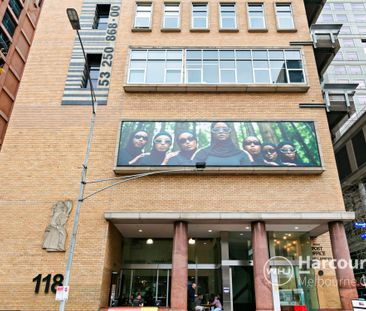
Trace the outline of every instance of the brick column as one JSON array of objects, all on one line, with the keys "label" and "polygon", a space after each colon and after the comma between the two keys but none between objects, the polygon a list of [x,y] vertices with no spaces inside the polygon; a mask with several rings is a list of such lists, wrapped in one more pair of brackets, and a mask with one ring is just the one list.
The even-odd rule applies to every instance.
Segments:
[{"label": "brick column", "polygon": [[171,290],[171,309],[175,311],[187,311],[187,293],[188,271],[188,242],[187,223],[179,221],[174,224],[173,250],[172,257],[172,267]]},{"label": "brick column", "polygon": [[[336,267],[339,260],[347,261],[347,265],[341,264],[342,269],[336,268],[336,278],[337,276],[338,287],[342,308],[343,311],[353,310],[352,305],[352,299],[357,299],[358,296],[352,267],[348,263],[351,259],[345,232],[343,223],[339,221],[331,222],[328,224],[330,237],[332,248],[333,257],[336,261]],[[342,266],[346,266],[344,270]]]},{"label": "brick column", "polygon": [[273,311],[274,309],[273,305],[272,286],[268,281],[270,276],[265,277],[263,268],[269,258],[267,236],[264,222],[252,222],[252,237],[253,259],[254,283],[255,293],[256,307],[256,311]]}]

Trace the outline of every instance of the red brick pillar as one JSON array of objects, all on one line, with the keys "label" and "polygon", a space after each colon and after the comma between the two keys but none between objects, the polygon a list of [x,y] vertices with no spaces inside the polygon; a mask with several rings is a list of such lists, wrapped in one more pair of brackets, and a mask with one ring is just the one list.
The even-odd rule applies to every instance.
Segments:
[{"label": "red brick pillar", "polygon": [[253,259],[254,283],[255,292],[256,308],[257,311],[273,311],[274,309],[273,305],[272,288],[271,284],[268,281],[270,278],[269,274],[266,279],[265,273],[263,268],[269,258],[268,245],[267,236],[264,222],[252,222],[252,237]]},{"label": "red brick pillar", "polygon": [[171,290],[171,309],[175,311],[187,311],[187,292],[188,270],[188,242],[187,223],[179,221],[174,224],[173,252],[172,255],[172,267]]},{"label": "red brick pillar", "polygon": [[[356,283],[354,277],[352,266],[348,265],[351,259],[345,232],[343,222],[338,221],[328,223],[332,248],[333,258],[336,260],[335,265],[337,267],[337,263],[340,265],[341,269],[336,267],[336,274],[338,285],[339,292],[342,308],[343,311],[353,310],[352,305],[352,299],[357,299],[358,296],[356,288]],[[340,259],[344,262],[341,264]],[[344,265],[343,263],[348,262]]]}]

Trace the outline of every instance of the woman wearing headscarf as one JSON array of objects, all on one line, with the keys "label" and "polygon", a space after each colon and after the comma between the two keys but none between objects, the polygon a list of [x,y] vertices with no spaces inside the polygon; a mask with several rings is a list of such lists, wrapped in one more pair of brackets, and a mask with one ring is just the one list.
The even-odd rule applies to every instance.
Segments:
[{"label": "woman wearing headscarf", "polygon": [[117,165],[121,166],[128,165],[132,165],[134,164],[144,155],[143,150],[148,140],[148,134],[146,131],[142,130],[138,130],[138,131],[133,132],[130,136],[128,141],[126,147],[120,150],[118,156],[118,161]]},{"label": "woman wearing headscarf", "polygon": [[172,144],[172,137],[168,132],[162,131],[158,133],[154,136],[152,149],[149,155],[147,155],[140,159],[137,163],[138,165],[149,166],[159,165],[163,165],[167,154]]},{"label": "woman wearing headscarf", "polygon": [[246,166],[251,164],[249,157],[245,152],[236,147],[232,140],[231,135],[231,129],[226,122],[213,122],[211,125],[211,141],[210,146],[201,150],[197,152],[193,159],[193,163],[201,162],[205,162],[206,165],[219,166],[227,165],[232,166]]},{"label": "woman wearing headscarf", "polygon": [[298,157],[297,154],[297,149],[296,151],[294,144],[289,141],[283,141],[278,144],[277,148],[279,152],[280,164],[282,166],[302,166],[304,165]]},{"label": "woman wearing headscarf", "polygon": [[180,150],[178,152],[172,153],[174,155],[167,160],[167,165],[175,166],[194,165],[192,158],[194,154],[197,150],[197,137],[191,132],[186,130],[179,133],[176,140],[178,146]]}]

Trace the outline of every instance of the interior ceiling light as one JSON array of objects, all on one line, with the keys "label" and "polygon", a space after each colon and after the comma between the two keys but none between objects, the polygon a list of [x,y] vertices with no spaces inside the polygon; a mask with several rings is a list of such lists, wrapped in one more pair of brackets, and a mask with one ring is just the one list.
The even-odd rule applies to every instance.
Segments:
[{"label": "interior ceiling light", "polygon": [[211,233],[212,231],[212,229],[210,229],[207,231]]},{"label": "interior ceiling light", "polygon": [[150,244],[150,245],[154,243],[153,239],[150,238],[146,240],[146,244]]},{"label": "interior ceiling light", "polygon": [[190,245],[193,245],[197,242],[192,238],[190,238],[188,242]]},{"label": "interior ceiling light", "polygon": [[297,226],[295,226],[294,229],[297,230],[300,228]]},{"label": "interior ceiling light", "polygon": [[141,229],[139,229],[138,232],[140,232],[140,233],[144,231]]},{"label": "interior ceiling light", "polygon": [[251,228],[248,226],[245,228],[248,230]]}]

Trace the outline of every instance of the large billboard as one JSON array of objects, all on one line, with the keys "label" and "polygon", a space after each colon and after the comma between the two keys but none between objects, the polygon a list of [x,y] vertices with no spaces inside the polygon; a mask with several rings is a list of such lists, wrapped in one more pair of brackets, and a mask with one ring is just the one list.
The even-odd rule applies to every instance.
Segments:
[{"label": "large billboard", "polygon": [[265,169],[271,167],[281,170],[291,168],[321,168],[321,162],[314,123],[310,121],[152,121],[122,121],[117,160],[117,170],[130,167],[145,169],[149,167],[194,167],[197,162],[205,162],[207,168],[247,168],[253,167]]}]

